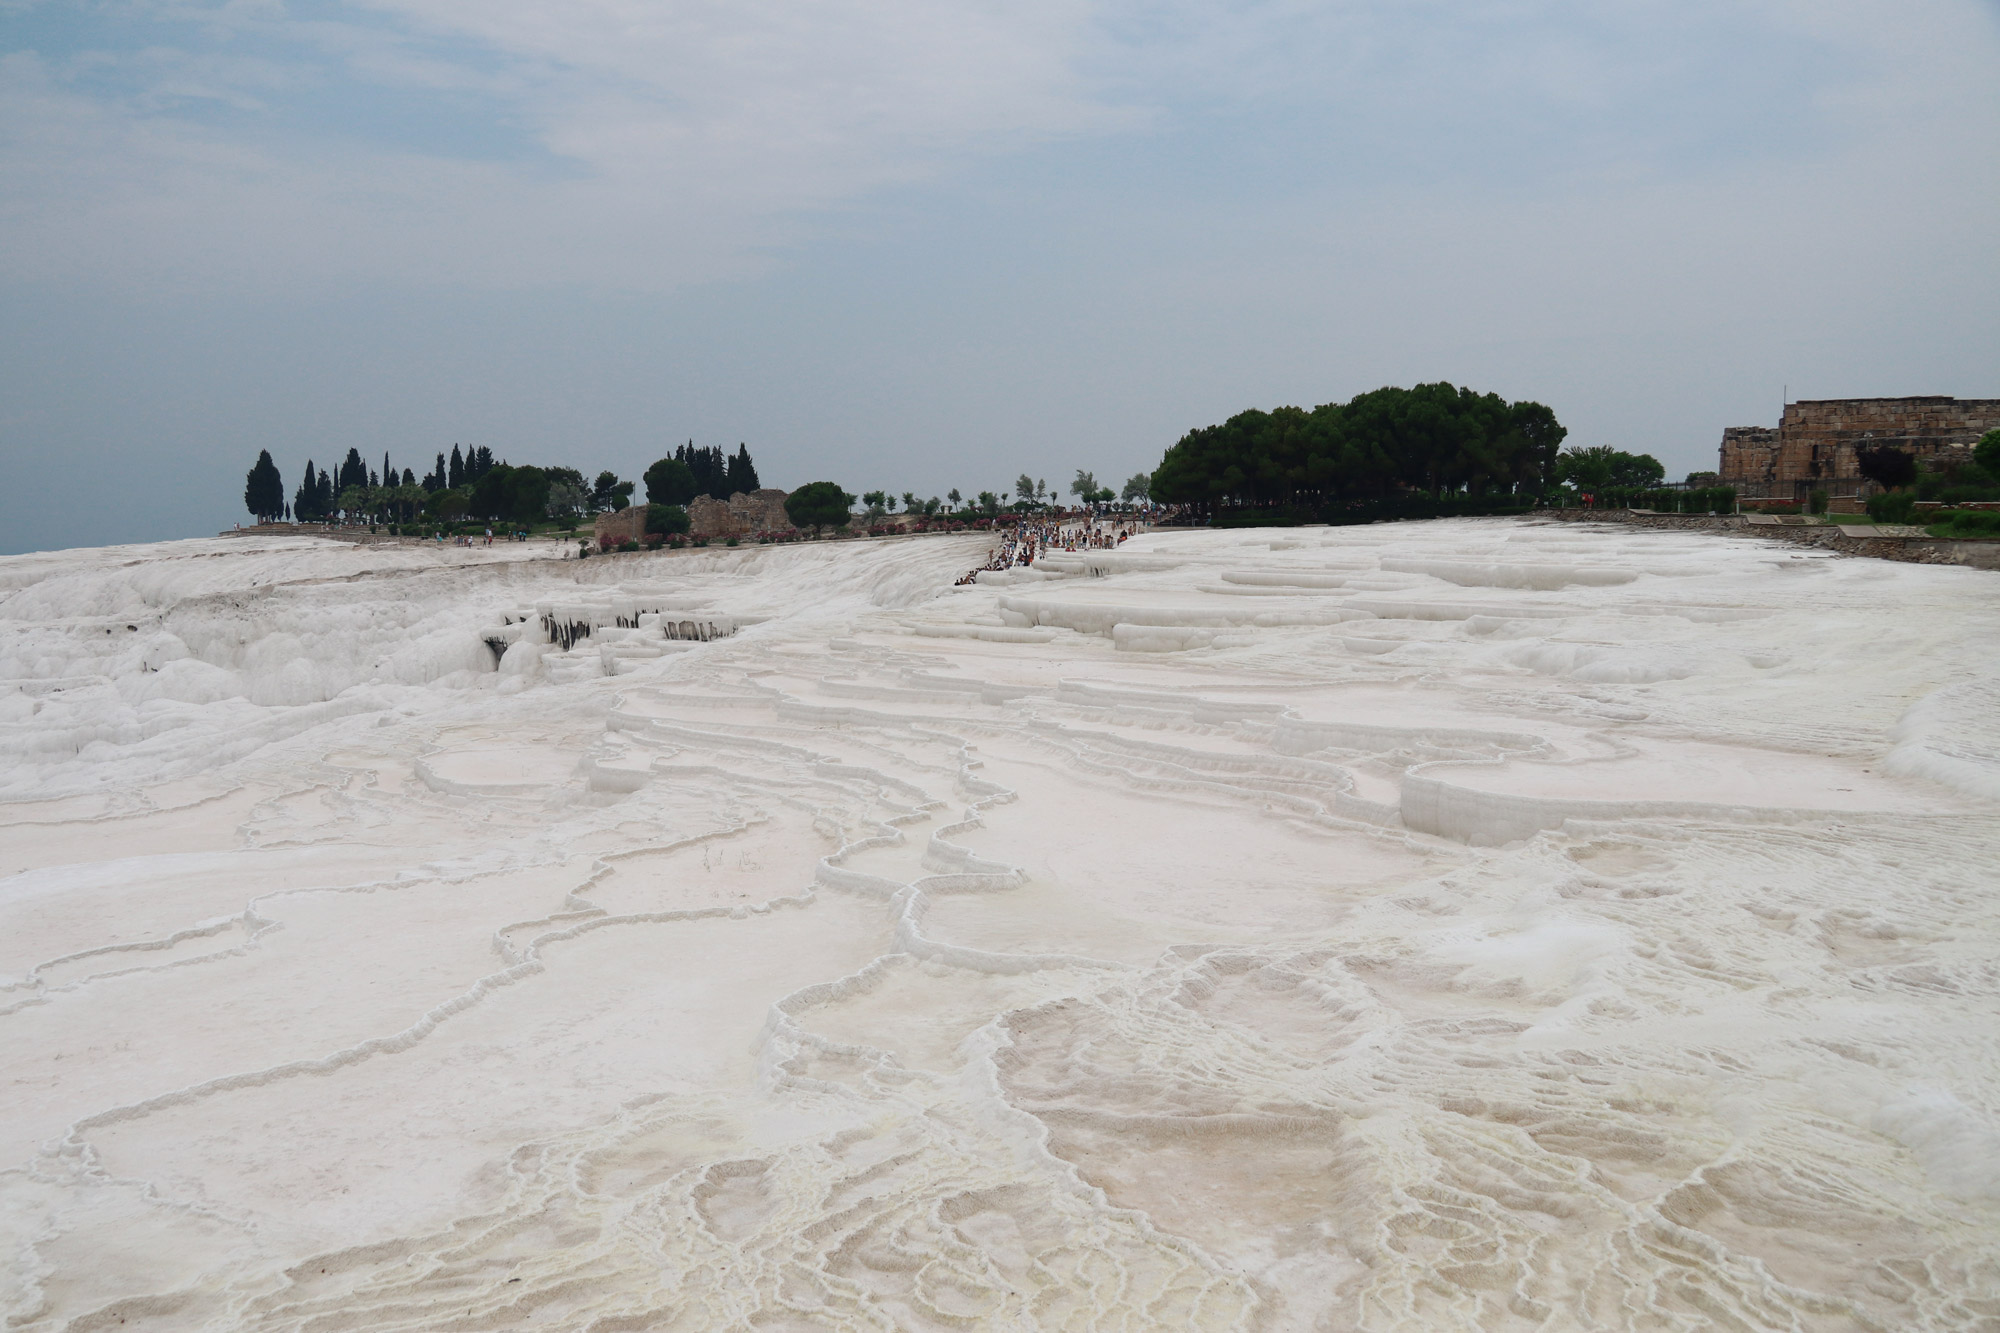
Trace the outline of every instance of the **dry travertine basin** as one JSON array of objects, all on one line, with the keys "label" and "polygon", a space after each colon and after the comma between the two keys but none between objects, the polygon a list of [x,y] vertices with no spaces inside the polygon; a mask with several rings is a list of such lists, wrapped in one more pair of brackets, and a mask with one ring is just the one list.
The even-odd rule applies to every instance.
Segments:
[{"label": "dry travertine basin", "polygon": [[980,538],[929,538],[557,562],[524,547],[362,550],[301,540],[196,542],[0,559],[0,1247],[0,1305],[13,1329],[1976,1329],[2000,1324],[2000,654],[2000,579],[1979,572],[1800,554],[1745,539],[1493,521],[1162,535],[952,588],[985,554]]}]

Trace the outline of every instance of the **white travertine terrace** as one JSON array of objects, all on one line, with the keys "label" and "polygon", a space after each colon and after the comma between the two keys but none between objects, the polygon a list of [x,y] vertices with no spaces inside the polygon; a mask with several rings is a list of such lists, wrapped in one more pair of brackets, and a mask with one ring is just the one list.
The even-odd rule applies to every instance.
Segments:
[{"label": "white travertine terrace", "polygon": [[296,540],[198,542],[0,559],[0,1307],[11,1330],[851,1329],[1972,1330],[2000,1320],[2000,587],[1992,573],[1824,556],[1744,538],[1485,520],[1274,532],[1168,532],[952,587],[984,542],[936,537],[557,562],[520,548],[362,549]]}]

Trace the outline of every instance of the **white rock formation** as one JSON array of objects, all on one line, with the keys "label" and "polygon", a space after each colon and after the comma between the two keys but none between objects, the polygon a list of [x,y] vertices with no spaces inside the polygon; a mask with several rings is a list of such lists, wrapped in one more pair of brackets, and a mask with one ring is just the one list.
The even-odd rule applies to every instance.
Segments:
[{"label": "white rock formation", "polygon": [[526,546],[425,550],[250,539],[0,559],[0,1307],[13,1329],[1974,1329],[2000,1308],[2000,577],[1837,557],[1742,538],[1489,520],[1274,532],[1162,533],[954,589],[985,552],[976,537],[758,547],[560,562]]}]

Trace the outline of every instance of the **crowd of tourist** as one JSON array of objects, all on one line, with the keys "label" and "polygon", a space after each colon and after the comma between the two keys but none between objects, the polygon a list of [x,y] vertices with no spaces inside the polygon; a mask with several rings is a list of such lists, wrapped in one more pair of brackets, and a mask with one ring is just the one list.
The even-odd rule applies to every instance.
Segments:
[{"label": "crowd of tourist", "polygon": [[1038,557],[1052,551],[1076,552],[1081,550],[1114,549],[1134,534],[1132,523],[1108,524],[1086,518],[1081,520],[1021,521],[1011,528],[999,531],[999,541],[987,563],[957,580],[958,585],[972,584],[980,572],[1031,566]]}]

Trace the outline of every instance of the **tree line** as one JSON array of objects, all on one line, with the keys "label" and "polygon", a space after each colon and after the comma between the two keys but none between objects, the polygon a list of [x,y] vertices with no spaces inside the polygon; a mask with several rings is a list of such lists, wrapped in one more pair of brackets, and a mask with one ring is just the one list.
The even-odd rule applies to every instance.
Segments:
[{"label": "tree line", "polygon": [[690,442],[678,447],[671,457],[659,459],[644,472],[643,478],[650,503],[684,506],[700,495],[725,500],[735,493],[752,493],[762,488],[758,473],[746,446],[740,444],[736,454],[726,456],[720,447],[699,447]]},{"label": "tree line", "polygon": [[[463,448],[455,443],[448,455],[440,451],[420,479],[412,467],[397,467],[386,452],[378,471],[353,448],[336,465],[321,470],[309,457],[299,485],[287,501],[282,478],[268,450],[261,450],[245,480],[245,508],[260,521],[332,522],[504,521],[530,526],[548,520],[573,521],[628,505],[637,486],[607,470],[588,480],[577,468],[512,464],[496,459],[488,447]],[[746,445],[729,456],[719,447],[699,448],[690,441],[669,461],[679,468],[674,488],[682,505],[699,493],[725,497],[734,490],[757,490],[760,481]]]},{"label": "tree line", "polygon": [[1560,446],[1567,433],[1550,408],[1532,401],[1514,402],[1441,382],[1408,388],[1387,387],[1308,410],[1294,406],[1241,412],[1222,423],[1190,431],[1168,449],[1151,477],[1150,494],[1154,502],[1209,506],[1318,507],[1416,494],[1436,500],[1450,495],[1536,495],[1555,482]]},{"label": "tree line", "polygon": [[[1063,491],[1025,473],[1019,475],[1011,489],[983,490],[969,497],[954,487],[942,497],[921,498],[913,492],[901,492],[900,501],[906,515],[925,518],[971,515],[994,517],[1006,510],[1034,511],[1061,503]],[[1128,478],[1121,492],[1099,485],[1093,473],[1078,468],[1071,482],[1070,495],[1081,504],[1123,502],[1143,505],[1148,500],[1151,476],[1142,472]],[[864,506],[863,524],[871,525],[896,513],[900,497],[886,489],[863,492],[859,498]]]}]

